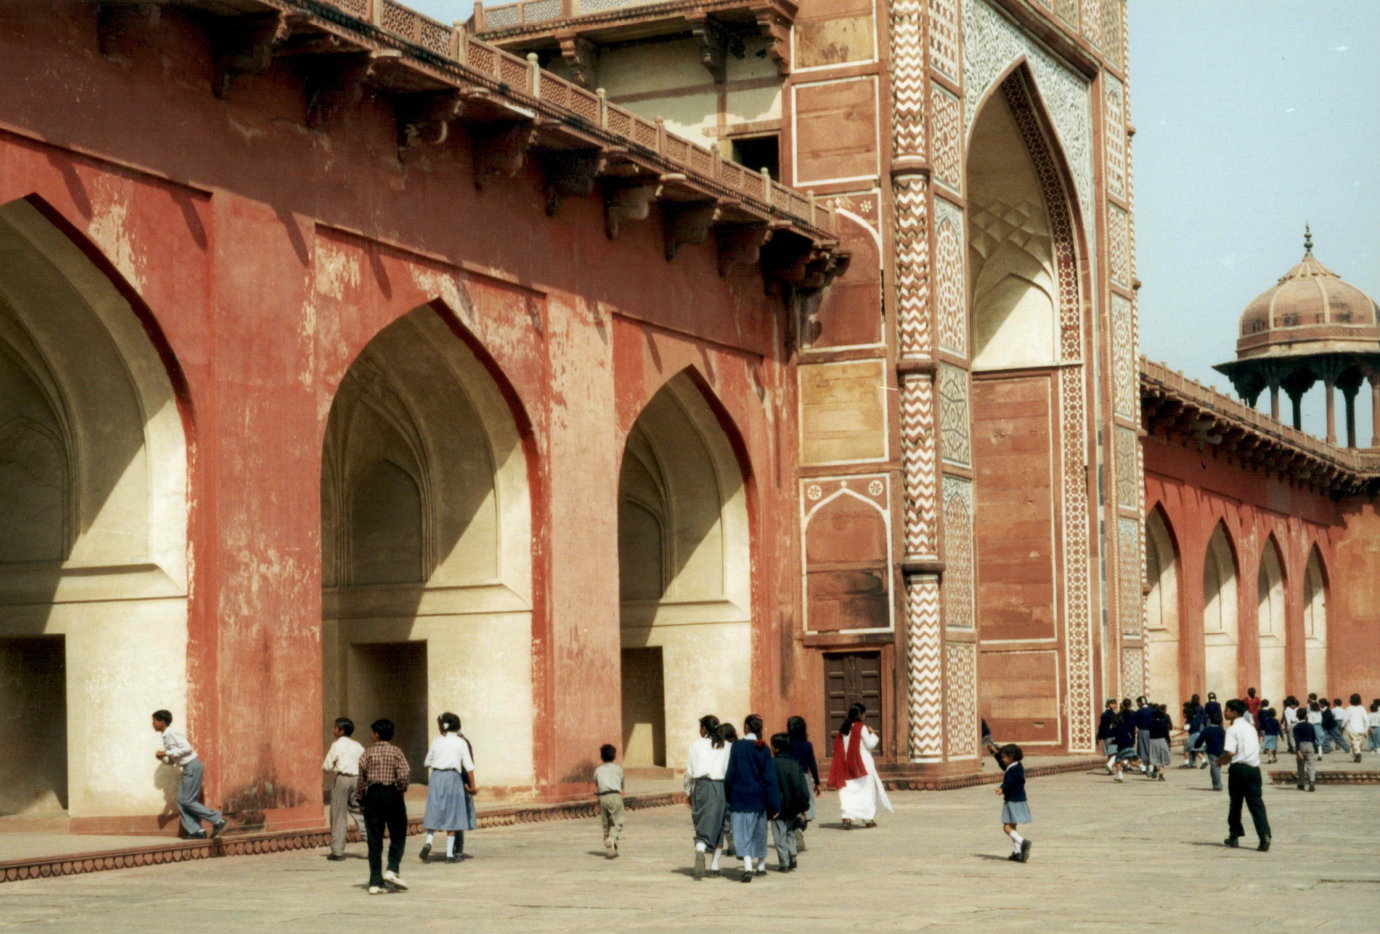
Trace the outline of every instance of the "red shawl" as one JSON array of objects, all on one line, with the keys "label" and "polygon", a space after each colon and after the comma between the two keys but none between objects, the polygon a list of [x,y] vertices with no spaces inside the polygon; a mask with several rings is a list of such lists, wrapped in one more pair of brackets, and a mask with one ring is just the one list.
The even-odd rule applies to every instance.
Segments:
[{"label": "red shawl", "polygon": [[834,741],[831,766],[828,779],[828,787],[835,790],[842,787],[849,780],[867,775],[861,756],[862,742],[862,722],[854,722],[851,728],[847,752],[844,751],[844,741],[842,733],[836,733]]}]

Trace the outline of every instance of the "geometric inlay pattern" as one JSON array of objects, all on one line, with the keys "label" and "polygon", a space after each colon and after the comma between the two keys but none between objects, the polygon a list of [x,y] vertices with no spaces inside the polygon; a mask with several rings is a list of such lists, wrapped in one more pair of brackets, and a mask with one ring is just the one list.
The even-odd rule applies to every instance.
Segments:
[{"label": "geometric inlay pattern", "polygon": [[935,760],[943,757],[942,644],[938,576],[933,574],[907,575],[907,652],[909,747],[911,760]]},{"label": "geometric inlay pattern", "polygon": [[1136,432],[1129,428],[1117,426],[1114,431],[1117,504],[1122,507],[1135,509],[1138,504],[1138,491],[1141,484],[1137,471],[1137,461],[1136,450],[1138,443]]},{"label": "geometric inlay pattern", "polygon": [[963,211],[943,198],[936,198],[934,202],[936,236],[935,279],[939,345],[941,349],[959,356],[966,356],[967,317],[965,310],[967,289],[963,257]]},{"label": "geometric inlay pattern", "polygon": [[1117,605],[1120,625],[1118,630],[1125,636],[1138,639],[1143,638],[1144,626],[1144,602],[1142,592],[1141,522],[1136,518],[1118,517],[1118,585],[1120,593]]},{"label": "geometric inlay pattern", "polygon": [[892,122],[893,157],[922,156],[925,148],[924,131],[924,104],[925,78],[922,42],[922,26],[925,13],[922,0],[895,0],[890,10],[891,67],[894,110]]},{"label": "geometric inlay pattern", "polygon": [[1078,17],[1078,0],[1057,0],[1057,13],[1058,17],[1070,25],[1077,27]]},{"label": "geometric inlay pattern", "polygon": [[945,363],[940,365],[939,374],[941,440],[942,460],[966,466],[971,464],[968,393],[968,374],[966,370]]},{"label": "geometric inlay pattern", "polygon": [[1133,311],[1131,301],[1122,296],[1113,294],[1111,299],[1114,406],[1115,414],[1127,418],[1134,419],[1139,407],[1138,380],[1136,362],[1136,352],[1133,328]]},{"label": "geometric inlay pattern", "polygon": [[957,83],[961,79],[960,66],[959,0],[930,0],[929,37],[930,63],[938,71]]},{"label": "geometric inlay pattern", "polygon": [[1144,693],[1146,676],[1143,650],[1139,647],[1124,647],[1122,651],[1122,697],[1129,697],[1138,696]]},{"label": "geometric inlay pattern", "polygon": [[1082,34],[1094,45],[1099,47],[1103,44],[1101,32],[1102,22],[1100,4],[1100,0],[1082,0],[1081,13]]},{"label": "geometric inlay pattern", "polygon": [[974,575],[973,484],[967,479],[945,475],[943,483],[944,576],[942,586],[944,622],[947,627],[958,629],[972,629],[974,625]]},{"label": "geometric inlay pattern", "polygon": [[928,358],[931,354],[931,326],[929,248],[927,217],[927,187],[924,176],[919,174],[903,174],[893,178],[893,201],[895,213],[897,282],[897,337],[900,356],[908,358]]},{"label": "geometric inlay pattern", "polygon": [[1129,229],[1129,214],[1124,210],[1109,203],[1108,210],[1109,269],[1113,283],[1128,288],[1131,280]]},{"label": "geometric inlay pattern", "polygon": [[904,534],[906,555],[911,558],[937,558],[936,439],[932,379],[928,374],[910,373],[901,380],[901,437],[903,476],[905,492],[905,523]]},{"label": "geometric inlay pattern", "polygon": [[948,753],[950,759],[978,756],[977,741],[978,724],[977,719],[976,645],[968,642],[951,642],[946,647]]},{"label": "geometric inlay pattern", "polygon": [[937,82],[932,82],[931,87],[931,109],[933,133],[933,167],[936,181],[956,192],[961,190],[962,167],[962,124],[960,99]]},{"label": "geometric inlay pattern", "polygon": [[1108,192],[1118,198],[1126,198],[1126,156],[1127,142],[1126,137],[1124,84],[1112,74],[1104,71],[1102,76],[1105,90],[1105,145],[1107,184]]},{"label": "geometric inlay pattern", "polygon": [[1123,66],[1123,21],[1122,16],[1127,0],[1101,0],[1102,12],[1102,48],[1107,59],[1115,66],[1119,68]]},{"label": "geometric inlay pattern", "polygon": [[986,92],[995,81],[1007,72],[1011,64],[1024,57],[1034,77],[1074,179],[1076,192],[1086,224],[1093,218],[1093,136],[1091,114],[1090,87],[1086,79],[1058,62],[1043,46],[982,0],[968,0],[963,9],[963,49],[964,63],[965,133],[970,129]]}]

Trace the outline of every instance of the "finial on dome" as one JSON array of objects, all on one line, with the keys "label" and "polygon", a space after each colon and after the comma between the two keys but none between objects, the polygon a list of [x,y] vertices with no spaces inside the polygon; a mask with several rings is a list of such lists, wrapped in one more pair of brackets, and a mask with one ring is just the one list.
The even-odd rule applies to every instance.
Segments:
[{"label": "finial on dome", "polygon": [[1306,253],[1311,254],[1313,246],[1311,236],[1311,227],[1307,221],[1305,224],[1305,233],[1304,244]]}]

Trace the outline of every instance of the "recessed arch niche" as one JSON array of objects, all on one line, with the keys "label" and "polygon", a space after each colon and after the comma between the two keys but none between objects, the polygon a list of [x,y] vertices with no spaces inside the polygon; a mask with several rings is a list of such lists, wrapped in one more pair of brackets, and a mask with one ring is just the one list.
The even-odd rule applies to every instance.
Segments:
[{"label": "recessed arch niche", "polygon": [[1238,657],[1239,630],[1237,596],[1237,569],[1235,556],[1224,524],[1219,522],[1214,529],[1205,552],[1203,575],[1203,624],[1205,656],[1206,690],[1217,693],[1220,699],[1241,696],[1238,672]]},{"label": "recessed arch niche", "polygon": [[171,353],[154,345],[158,327],[133,294],[51,208],[34,198],[0,205],[0,709],[0,743],[26,752],[0,762],[0,815],[65,811],[74,818],[162,812],[168,801],[167,779],[140,743],[91,743],[115,724],[147,724],[149,711],[163,707],[185,715],[187,624],[187,445]]},{"label": "recessed arch niche", "polygon": [[1282,559],[1276,539],[1270,535],[1262,552],[1257,579],[1257,627],[1259,654],[1259,672],[1257,686],[1257,696],[1278,705],[1282,704],[1285,686],[1286,616],[1286,590]]},{"label": "recessed arch niche", "polygon": [[1305,572],[1303,591],[1303,604],[1306,686],[1300,697],[1311,691],[1323,697],[1329,691],[1327,657],[1328,623],[1328,589],[1325,569],[1318,550],[1315,545],[1311,550]]},{"label": "recessed arch niche", "polygon": [[747,710],[750,703],[751,601],[751,551],[746,480],[733,444],[700,381],[683,370],[653,395],[628,434],[619,479],[619,556],[625,763],[683,767],[685,752],[696,735],[698,718],[709,711],[729,718]]},{"label": "recessed arch niche", "polygon": [[521,786],[534,782],[532,669],[531,512],[527,460],[521,435],[492,367],[470,346],[448,308],[424,304],[385,327],[360,351],[336,390],[324,435],[321,484],[325,733],[341,711],[361,725],[385,715],[399,723],[398,743],[410,757],[424,755],[436,715],[455,710],[476,747],[485,748],[486,784]]},{"label": "recessed arch niche", "polygon": [[1157,507],[1150,512],[1145,523],[1146,559],[1146,579],[1149,589],[1145,599],[1145,636],[1148,648],[1150,680],[1148,690],[1151,696],[1173,706],[1189,692],[1183,692],[1180,677],[1181,638],[1179,602],[1179,559],[1177,547],[1163,512]]}]

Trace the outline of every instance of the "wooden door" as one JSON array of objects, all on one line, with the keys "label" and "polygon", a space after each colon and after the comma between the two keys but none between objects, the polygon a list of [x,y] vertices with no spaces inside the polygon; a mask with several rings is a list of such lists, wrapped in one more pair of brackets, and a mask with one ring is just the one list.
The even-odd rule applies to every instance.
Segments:
[{"label": "wooden door", "polygon": [[829,734],[836,732],[846,716],[849,708],[855,702],[864,704],[868,713],[867,722],[872,729],[885,739],[882,696],[881,652],[828,653],[824,656],[826,724]]}]

